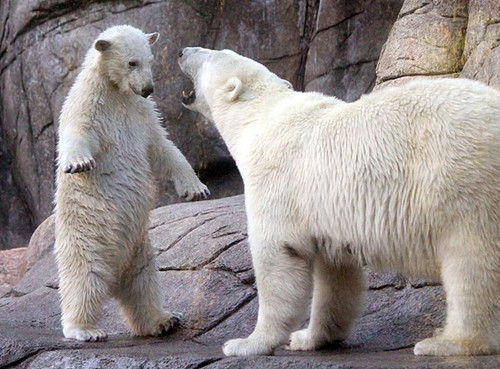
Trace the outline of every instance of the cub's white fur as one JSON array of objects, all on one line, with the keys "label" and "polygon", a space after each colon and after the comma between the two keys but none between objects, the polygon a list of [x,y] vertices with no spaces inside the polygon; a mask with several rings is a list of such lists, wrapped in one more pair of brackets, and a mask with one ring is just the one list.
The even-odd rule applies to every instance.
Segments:
[{"label": "cub's white fur", "polygon": [[154,204],[157,179],[169,178],[174,181],[177,192],[188,199],[206,197],[208,190],[198,179],[183,155],[166,137],[153,101],[147,97],[153,90],[151,67],[152,55],[150,47],[158,38],[158,33],[146,34],[130,26],[115,26],[103,32],[88,52],[81,70],[64,103],[60,118],[58,149],[57,189],[55,198],[56,230],[55,252],[59,270],[63,333],[68,338],[90,341],[106,340],[106,333],[97,326],[103,299],[110,295],[118,301],[134,335],[157,335],[169,329],[178,319],[177,315],[163,311],[153,250],[148,237],[149,212]]},{"label": "cub's white fur", "polygon": [[244,180],[250,244],[256,277],[260,307],[255,331],[247,338],[228,341],[223,348],[226,355],[270,354],[278,346],[287,342],[291,332],[306,312],[308,297],[313,289],[310,323],[308,328],[292,334],[289,348],[293,350],[312,350],[330,342],[346,338],[361,307],[364,284],[361,266],[367,264],[381,269],[440,279],[447,293],[447,319],[444,329],[435,336],[417,343],[414,350],[417,355],[472,355],[500,353],[500,93],[478,82],[462,79],[422,80],[368,94],[352,104],[318,93],[292,92],[289,84],[256,62],[226,50],[216,51],[199,48],[186,48],[179,55],[179,67],[194,80],[195,92],[184,104],[213,120],[233,155]]}]

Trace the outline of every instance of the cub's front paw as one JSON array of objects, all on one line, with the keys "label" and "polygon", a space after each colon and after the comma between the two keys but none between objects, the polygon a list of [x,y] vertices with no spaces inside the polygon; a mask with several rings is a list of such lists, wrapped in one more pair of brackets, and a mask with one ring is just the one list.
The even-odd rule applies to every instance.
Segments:
[{"label": "cub's front paw", "polygon": [[266,355],[271,355],[274,351],[272,347],[270,347],[264,343],[258,341],[247,338],[245,339],[236,339],[230,340],[225,343],[223,347],[223,353],[227,356],[243,356]]},{"label": "cub's front paw", "polygon": [[96,164],[95,160],[91,157],[79,157],[74,160],[70,160],[68,163],[63,166],[63,172],[66,173],[71,173],[71,174],[84,172],[89,171],[95,168]]},{"label": "cub's front paw", "polygon": [[174,180],[175,187],[180,198],[184,198],[188,201],[195,201],[207,198],[210,194],[210,192],[205,184],[203,184],[196,176],[188,180],[181,181],[179,180]]},{"label": "cub's front paw", "polygon": [[73,326],[71,327],[66,327],[63,329],[63,333],[66,338],[74,339],[82,341],[95,342],[99,342],[106,341],[108,337],[106,333],[101,329],[97,327],[93,326]]}]

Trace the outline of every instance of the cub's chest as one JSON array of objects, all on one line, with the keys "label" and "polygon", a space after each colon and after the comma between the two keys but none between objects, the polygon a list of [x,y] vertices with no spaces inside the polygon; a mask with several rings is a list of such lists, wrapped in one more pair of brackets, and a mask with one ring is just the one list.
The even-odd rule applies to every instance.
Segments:
[{"label": "cub's chest", "polygon": [[102,127],[100,134],[103,144],[103,148],[117,152],[141,152],[145,153],[148,147],[150,139],[152,122],[149,116],[138,111],[130,110],[125,112],[117,111],[113,112],[108,116],[108,120]]}]

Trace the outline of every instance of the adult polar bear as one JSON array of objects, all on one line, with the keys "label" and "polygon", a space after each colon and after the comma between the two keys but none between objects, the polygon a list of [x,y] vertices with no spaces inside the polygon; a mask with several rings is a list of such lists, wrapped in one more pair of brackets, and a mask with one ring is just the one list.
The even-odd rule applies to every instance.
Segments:
[{"label": "adult polar bear", "polygon": [[131,26],[114,26],[102,32],[87,54],[84,64],[63,105],[59,128],[56,204],[55,212],[56,236],[55,250],[59,270],[63,333],[68,338],[90,341],[106,340],[106,333],[97,325],[103,299],[110,295],[118,300],[134,335],[159,335],[179,320],[177,315],[162,311],[161,297],[154,257],[148,234],[149,211],[154,204],[157,179],[168,178],[173,180],[178,194],[189,199],[206,197],[208,190],[200,181],[183,155],[166,136],[153,100],[147,97],[153,92],[151,68],[152,55],[150,46],[158,40],[158,33],[146,34]]},{"label": "adult polar bear", "polygon": [[293,350],[313,350],[329,342],[345,339],[360,308],[364,286],[361,265],[365,263],[374,267],[441,279],[447,295],[447,318],[445,328],[435,336],[417,343],[414,350],[416,355],[474,355],[500,353],[500,93],[478,82],[447,79],[413,82],[401,87],[387,88],[365,96],[351,104],[322,94],[293,92],[289,84],[258,63],[227,50],[217,51],[200,48],[185,48],[179,54],[179,66],[194,82],[195,90],[184,94],[183,104],[213,120],[235,159],[244,181],[250,246],[255,271],[260,305],[256,328],[248,338],[227,341],[223,348],[226,355],[251,355],[268,354],[285,342],[306,311],[310,290],[314,287],[309,327],[292,334],[289,347]]}]

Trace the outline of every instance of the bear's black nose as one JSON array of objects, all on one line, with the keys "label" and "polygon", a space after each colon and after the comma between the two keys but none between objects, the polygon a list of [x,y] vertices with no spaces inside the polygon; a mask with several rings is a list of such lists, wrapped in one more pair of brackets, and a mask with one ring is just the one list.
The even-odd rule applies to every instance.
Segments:
[{"label": "bear's black nose", "polygon": [[180,51],[179,49],[178,56],[179,58],[183,56],[183,50],[185,49],[181,49]]},{"label": "bear's black nose", "polygon": [[152,85],[150,86],[148,86],[142,89],[141,94],[142,97],[146,98],[154,92],[154,89]]}]

